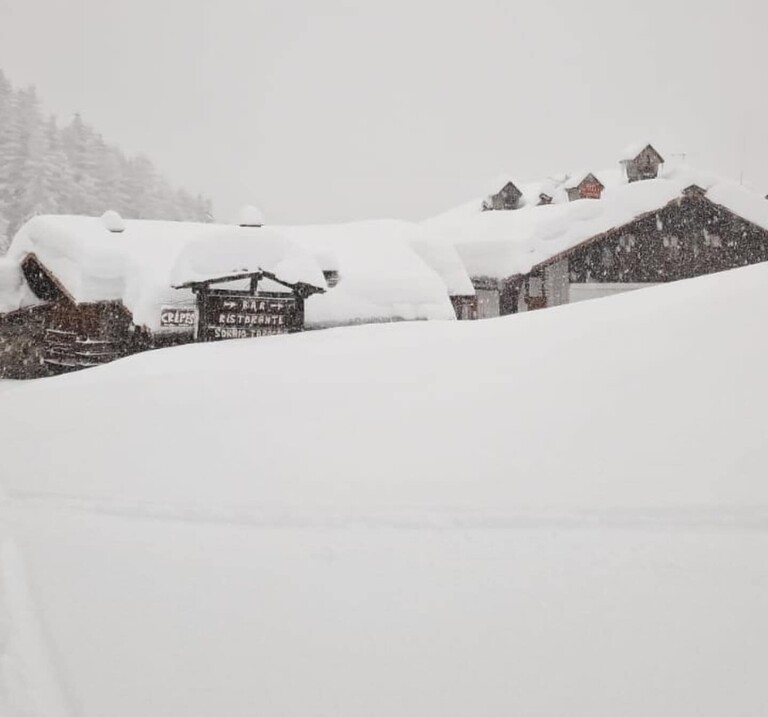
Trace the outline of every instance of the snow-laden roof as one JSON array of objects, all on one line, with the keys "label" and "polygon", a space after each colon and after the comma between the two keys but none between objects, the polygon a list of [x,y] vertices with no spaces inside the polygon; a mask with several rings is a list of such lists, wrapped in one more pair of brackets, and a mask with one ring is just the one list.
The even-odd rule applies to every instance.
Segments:
[{"label": "snow-laden roof", "polygon": [[571,189],[579,187],[583,182],[590,178],[597,180],[601,185],[606,186],[599,176],[590,170],[584,170],[582,169],[568,174],[568,178],[563,185],[565,189]]},{"label": "snow-laden roof", "polygon": [[757,194],[733,182],[709,173],[679,167],[668,171],[660,178],[631,183],[627,183],[618,170],[594,172],[606,187],[600,200],[556,201],[550,206],[539,207],[528,204],[515,211],[483,211],[466,205],[421,223],[425,233],[434,241],[442,241],[456,248],[470,276],[490,276],[500,278],[530,271],[534,266],[599,234],[632,221],[635,217],[661,207],[680,196],[683,189],[695,183],[707,190],[707,198],[760,227],[768,228],[768,202]]},{"label": "snow-laden roof", "polygon": [[468,276],[452,247],[438,244],[434,248],[417,246],[426,240],[417,224],[393,220],[376,220],[333,225],[277,226],[279,232],[299,244],[312,255],[324,270],[339,271],[339,284],[324,294],[311,297],[306,304],[306,324],[318,326],[369,320],[454,319],[455,315],[449,297],[453,293],[474,293]]},{"label": "snow-laden roof", "polygon": [[260,209],[252,205],[247,205],[240,210],[238,224],[242,226],[246,226],[257,227],[261,226],[265,223],[263,214]]},{"label": "snow-laden roof", "polygon": [[29,288],[24,279],[19,263],[6,257],[0,257],[0,314],[2,314],[16,310],[21,307],[33,305],[39,302]]},{"label": "snow-laden roof", "polygon": [[653,150],[662,161],[664,160],[650,142],[635,142],[626,146],[621,153],[619,159],[622,162],[631,161],[637,158],[639,154],[649,147]]},{"label": "snow-laden roof", "polygon": [[501,189],[511,180],[523,194],[519,204],[520,208],[538,207],[541,193],[552,197],[552,204],[569,203],[566,188],[577,186],[587,175],[592,174],[606,187],[627,183],[624,171],[619,168],[607,168],[598,172],[582,169],[554,174],[543,179],[521,182],[508,179],[512,175],[500,175],[489,181],[483,182],[481,188],[486,192],[473,199],[427,220],[423,224],[459,222],[475,215],[482,210],[483,202]]},{"label": "snow-laden roof", "polygon": [[33,252],[76,303],[120,301],[130,310],[136,323],[158,332],[161,306],[194,306],[194,297],[190,289],[173,289],[180,284],[263,269],[290,283],[299,281],[325,288],[323,270],[338,270],[341,281],[332,291],[311,297],[306,304],[306,324],[317,326],[378,320],[455,318],[449,295],[475,293],[454,247],[441,243],[430,247],[417,224],[389,220],[318,226],[252,227],[138,220],[125,222],[125,232],[111,233],[101,219],[73,216],[40,216],[27,223],[15,237],[7,257],[9,278],[0,277],[0,311],[19,309],[22,289],[26,289],[18,267],[26,256]]},{"label": "snow-laden roof", "polygon": [[34,254],[76,303],[121,301],[132,314],[135,323],[153,330],[159,329],[160,307],[166,305],[193,305],[194,297],[190,290],[177,290],[172,287],[185,282],[248,271],[267,270],[290,282],[300,281],[320,287],[325,287],[322,271],[310,254],[294,242],[269,229],[168,221],[127,220],[125,232],[111,233],[100,219],[76,216],[39,216],[29,221],[16,235],[6,258],[18,266],[28,254]]}]

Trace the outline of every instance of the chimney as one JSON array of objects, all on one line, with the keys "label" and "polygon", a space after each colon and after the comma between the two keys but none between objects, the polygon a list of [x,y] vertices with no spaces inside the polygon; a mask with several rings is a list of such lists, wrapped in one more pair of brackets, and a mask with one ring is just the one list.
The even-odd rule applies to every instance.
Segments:
[{"label": "chimney", "polygon": [[107,210],[101,217],[101,221],[103,225],[109,232],[118,234],[124,232],[126,228],[125,222],[119,213],[113,210]]},{"label": "chimney", "polygon": [[262,212],[257,207],[250,205],[241,208],[238,223],[240,227],[249,228],[256,228],[264,226],[264,218]]}]

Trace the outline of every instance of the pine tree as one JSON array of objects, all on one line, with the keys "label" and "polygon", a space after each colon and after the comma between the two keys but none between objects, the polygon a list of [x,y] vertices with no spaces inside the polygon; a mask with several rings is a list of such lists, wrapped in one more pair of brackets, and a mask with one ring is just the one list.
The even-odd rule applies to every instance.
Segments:
[{"label": "pine tree", "polygon": [[128,158],[116,147],[109,144],[77,114],[68,125],[60,129],[54,116],[43,120],[34,87],[16,91],[0,70],[0,254],[4,251],[8,240],[27,219],[40,213],[99,215],[108,209],[114,209],[127,218],[143,218],[212,221],[210,201],[171,187],[145,156]]},{"label": "pine tree", "polygon": [[10,191],[9,178],[11,145],[10,130],[10,118],[13,106],[13,93],[11,84],[0,69],[0,253],[4,250],[8,223],[7,204]]}]

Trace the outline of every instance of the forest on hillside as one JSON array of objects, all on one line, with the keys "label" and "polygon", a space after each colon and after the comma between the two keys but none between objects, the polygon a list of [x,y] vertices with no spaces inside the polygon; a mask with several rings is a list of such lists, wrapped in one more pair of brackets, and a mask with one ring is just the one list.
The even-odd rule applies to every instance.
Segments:
[{"label": "forest on hillside", "polygon": [[60,126],[55,116],[44,117],[34,87],[16,89],[0,69],[0,254],[4,251],[13,235],[24,222],[35,215],[52,213],[63,214],[101,215],[106,209],[114,209],[127,218],[211,221],[211,204],[209,200],[172,187],[157,171],[149,159],[141,155],[128,157],[118,147],[106,143],[99,133],[83,121],[79,114],[64,126]]}]

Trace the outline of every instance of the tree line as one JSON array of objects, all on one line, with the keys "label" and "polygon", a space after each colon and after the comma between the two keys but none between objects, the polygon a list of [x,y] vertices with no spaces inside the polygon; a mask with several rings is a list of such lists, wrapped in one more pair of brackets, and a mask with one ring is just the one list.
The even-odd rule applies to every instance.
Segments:
[{"label": "tree line", "polygon": [[30,218],[39,214],[74,214],[98,216],[108,209],[114,209],[127,218],[181,220],[206,222],[213,220],[210,200],[172,187],[157,171],[149,159],[141,155],[128,157],[116,146],[109,144],[77,114],[68,125],[59,126],[56,116],[43,117],[34,87],[15,89],[0,69],[0,254],[4,251],[16,231]]}]

